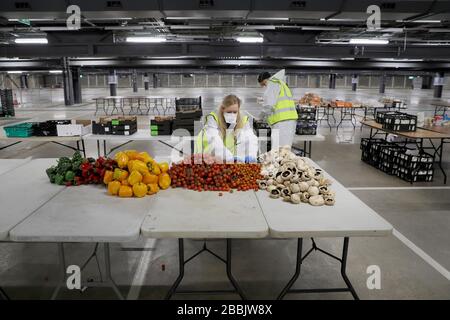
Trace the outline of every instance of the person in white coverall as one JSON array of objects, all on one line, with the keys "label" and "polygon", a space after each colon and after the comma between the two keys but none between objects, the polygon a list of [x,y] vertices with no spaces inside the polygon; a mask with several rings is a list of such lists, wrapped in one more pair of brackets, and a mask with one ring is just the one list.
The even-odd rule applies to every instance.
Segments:
[{"label": "person in white coverall", "polygon": [[205,117],[205,125],[197,137],[195,147],[195,153],[210,154],[226,162],[232,162],[236,161],[243,162],[255,162],[258,150],[258,140],[252,129],[248,116],[244,115],[240,112],[241,101],[236,95],[228,95],[223,100],[217,112],[212,112]]},{"label": "person in white coverall", "polygon": [[277,146],[277,141],[276,140],[278,137],[278,146],[291,148],[295,133],[298,116],[292,94],[284,79],[285,79],[285,73],[283,69],[281,71],[272,76],[267,72],[261,73],[258,77],[258,81],[261,86],[265,88],[263,99],[263,105],[262,118],[267,119],[267,123],[270,125],[272,134],[271,133],[272,146]]}]

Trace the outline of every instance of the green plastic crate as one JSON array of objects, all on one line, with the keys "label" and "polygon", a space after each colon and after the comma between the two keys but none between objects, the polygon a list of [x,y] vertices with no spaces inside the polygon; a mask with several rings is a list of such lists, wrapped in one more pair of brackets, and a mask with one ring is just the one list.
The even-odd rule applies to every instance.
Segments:
[{"label": "green plastic crate", "polygon": [[33,123],[22,123],[20,124],[4,127],[4,131],[5,131],[7,137],[29,137],[33,135]]}]

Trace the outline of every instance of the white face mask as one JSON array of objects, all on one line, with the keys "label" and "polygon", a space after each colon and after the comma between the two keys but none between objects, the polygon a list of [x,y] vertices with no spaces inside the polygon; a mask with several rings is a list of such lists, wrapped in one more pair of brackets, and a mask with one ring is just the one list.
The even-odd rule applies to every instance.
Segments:
[{"label": "white face mask", "polygon": [[225,113],[223,114],[224,116],[225,122],[229,124],[236,124],[237,118],[237,113]]}]

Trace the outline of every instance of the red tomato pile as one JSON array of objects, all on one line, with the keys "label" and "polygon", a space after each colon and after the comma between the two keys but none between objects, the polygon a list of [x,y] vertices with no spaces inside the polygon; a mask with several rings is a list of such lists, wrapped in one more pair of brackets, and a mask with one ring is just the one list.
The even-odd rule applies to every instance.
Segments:
[{"label": "red tomato pile", "polygon": [[197,191],[220,191],[231,192],[233,188],[242,191],[253,190],[257,191],[259,188],[256,180],[262,178],[260,174],[261,166],[257,164],[231,163],[230,164],[214,163],[207,161],[200,161],[194,156],[188,161],[184,161],[178,164],[173,164],[169,171],[172,183],[172,187],[179,187]]}]

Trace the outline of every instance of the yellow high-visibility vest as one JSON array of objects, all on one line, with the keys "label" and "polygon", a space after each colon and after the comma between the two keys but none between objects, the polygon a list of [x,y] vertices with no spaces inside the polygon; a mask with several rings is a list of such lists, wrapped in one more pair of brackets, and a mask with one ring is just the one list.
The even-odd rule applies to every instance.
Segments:
[{"label": "yellow high-visibility vest", "polygon": [[[203,128],[198,135],[196,139],[195,148],[195,154],[201,153],[206,154],[211,152],[211,148],[208,142],[208,138],[206,135],[206,128]],[[224,141],[223,141],[226,148],[234,155],[236,155],[236,143],[234,135],[231,129],[226,135]],[[219,125],[219,118],[215,112],[211,112],[210,114],[206,116],[205,124],[206,124],[208,117],[212,116]],[[248,121],[248,116],[244,116],[242,120],[245,125]]]},{"label": "yellow high-visibility vest", "polygon": [[276,103],[273,109],[272,114],[268,117],[267,121],[270,126],[278,122],[288,120],[298,120],[298,115],[296,109],[294,100],[292,99],[292,95],[291,91],[284,81],[274,78],[268,80],[274,83],[277,83],[280,87],[280,92]]}]

